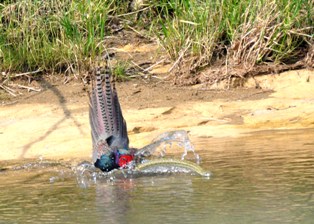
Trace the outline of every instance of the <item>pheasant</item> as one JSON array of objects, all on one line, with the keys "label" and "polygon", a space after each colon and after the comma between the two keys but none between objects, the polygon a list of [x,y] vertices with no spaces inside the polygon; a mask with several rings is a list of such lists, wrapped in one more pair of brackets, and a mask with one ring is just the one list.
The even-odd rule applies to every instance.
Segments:
[{"label": "pheasant", "polygon": [[89,118],[91,127],[91,131],[93,147],[93,161],[95,166],[103,171],[107,172],[125,166],[134,159],[134,155],[130,149],[126,122],[123,117],[117,93],[114,82],[111,81],[111,71],[106,67],[105,69],[97,68],[96,70],[95,79],[92,83],[92,90],[89,96]]}]

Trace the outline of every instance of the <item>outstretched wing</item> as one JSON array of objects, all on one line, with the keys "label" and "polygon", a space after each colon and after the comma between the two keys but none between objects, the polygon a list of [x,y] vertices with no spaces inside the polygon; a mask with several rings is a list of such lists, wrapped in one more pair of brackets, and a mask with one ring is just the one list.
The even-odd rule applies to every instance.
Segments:
[{"label": "outstretched wing", "polygon": [[93,159],[95,160],[104,154],[112,151],[116,149],[128,149],[129,141],[127,133],[127,128],[126,123],[123,117],[120,105],[114,83],[112,83],[110,79],[111,75],[109,69],[105,69],[104,73],[100,68],[96,69],[95,79],[93,82],[92,91],[90,95],[90,99],[89,116],[92,134],[93,148],[94,152],[93,155]]}]

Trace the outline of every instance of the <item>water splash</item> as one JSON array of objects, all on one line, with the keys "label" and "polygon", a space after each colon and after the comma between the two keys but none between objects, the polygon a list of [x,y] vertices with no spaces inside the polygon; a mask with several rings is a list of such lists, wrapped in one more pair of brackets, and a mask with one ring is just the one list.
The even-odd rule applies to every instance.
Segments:
[{"label": "water splash", "polygon": [[113,170],[109,172],[103,172],[93,166],[91,163],[87,162],[82,163],[76,167],[75,172],[78,185],[82,188],[87,188],[92,185],[100,182],[111,182],[117,180],[125,179],[129,179],[146,176],[153,176],[157,174],[178,174],[182,173],[184,174],[199,175],[203,177],[208,179],[211,177],[211,173],[204,170],[198,165],[192,162],[173,159],[154,159],[150,160],[144,160],[137,164],[132,163],[129,167],[122,169],[123,168]]},{"label": "water splash", "polygon": [[137,157],[156,157],[161,158],[165,157],[168,153],[169,152],[174,151],[176,144],[179,148],[179,152],[180,150],[182,154],[180,159],[184,160],[189,153],[192,153],[194,157],[196,163],[198,164],[200,163],[200,159],[199,155],[195,152],[195,149],[192,143],[189,138],[187,131],[183,130],[178,130],[176,131],[166,132],[160,135],[152,141],[152,143],[146,146],[139,150],[136,154]]},{"label": "water splash", "polygon": [[[163,174],[180,173],[199,174],[204,177],[210,177],[210,173],[203,171],[198,165],[200,162],[200,156],[195,152],[195,148],[190,140],[187,132],[183,130],[179,130],[177,131],[165,132],[153,140],[152,143],[135,152],[135,161],[128,164],[128,166],[123,169],[116,169],[106,173],[94,167],[94,165],[88,162],[84,162],[78,165],[74,170],[78,185],[83,188],[86,188],[96,183],[105,181],[110,182],[120,179],[140,177],[150,175]],[[192,155],[194,160],[197,164],[192,163],[186,160],[188,155]],[[173,159],[172,156],[179,154],[180,159]],[[163,157],[163,160],[159,159]],[[144,167],[140,168],[137,167]]]},{"label": "water splash", "polygon": [[97,169],[92,163],[85,161],[73,168],[76,177],[77,183],[81,188],[88,188],[90,185],[95,184],[100,177],[103,176],[104,173]]},{"label": "water splash", "polygon": [[104,172],[97,168],[91,163],[86,161],[85,161],[74,167],[73,166],[73,171],[74,171],[77,183],[81,188],[87,188],[95,184],[105,182],[112,182],[118,179],[132,178],[133,177],[133,173],[131,168],[127,169],[115,169],[109,172]]}]

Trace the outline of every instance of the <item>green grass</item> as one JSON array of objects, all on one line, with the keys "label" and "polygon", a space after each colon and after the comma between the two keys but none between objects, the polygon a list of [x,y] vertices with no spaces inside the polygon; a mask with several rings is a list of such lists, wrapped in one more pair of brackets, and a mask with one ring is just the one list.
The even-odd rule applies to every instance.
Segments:
[{"label": "green grass", "polygon": [[[196,70],[212,64],[221,57],[230,64],[237,65],[241,64],[248,68],[267,62],[282,63],[291,63],[300,59],[313,44],[314,22],[314,2],[309,0],[260,0],[256,1],[242,0],[158,0],[144,1],[146,9],[139,13],[122,16],[121,15],[128,12],[129,1],[123,0],[118,1],[110,0],[65,0],[51,1],[29,0],[8,0],[0,2],[0,71],[31,71],[39,69],[45,71],[74,71],[88,69],[99,56],[103,56],[106,49],[104,38],[111,33],[107,22],[117,15],[119,19],[132,21],[136,29],[145,29],[148,35],[158,39],[160,44],[166,51],[173,61],[180,59],[181,63],[191,63],[191,70]],[[122,75],[125,66],[120,64],[116,71],[118,75]]]},{"label": "green grass", "polygon": [[127,70],[129,66],[129,63],[125,61],[119,61],[113,66],[112,73],[115,77],[116,77],[117,81],[124,81],[129,79],[128,75],[127,74]]},{"label": "green grass", "polygon": [[78,69],[82,67],[84,68],[90,66],[90,61],[103,54],[105,48],[103,41],[108,32],[106,25],[108,21],[108,16],[121,12],[119,5],[119,1],[103,1],[99,0],[89,1],[67,0],[51,1],[29,0],[22,0],[20,1],[6,1],[0,5],[0,69],[3,70],[15,71],[32,70],[40,69],[45,70],[58,70],[63,71],[69,68]]}]

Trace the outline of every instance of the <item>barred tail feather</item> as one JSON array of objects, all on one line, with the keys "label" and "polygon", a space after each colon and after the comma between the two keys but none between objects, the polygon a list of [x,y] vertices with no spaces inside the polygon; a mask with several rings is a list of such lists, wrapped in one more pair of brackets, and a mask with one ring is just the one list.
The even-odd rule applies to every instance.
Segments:
[{"label": "barred tail feather", "polygon": [[126,123],[122,115],[120,105],[115,87],[110,80],[110,73],[107,69],[104,75],[104,82],[102,78],[102,73],[100,67],[96,71],[96,75],[95,80],[93,83],[93,89],[90,95],[90,103],[89,116],[92,133],[92,135],[94,150],[99,146],[99,142],[106,140],[111,150],[125,148],[123,149],[128,149],[128,145],[129,141],[128,139],[127,132]]}]

